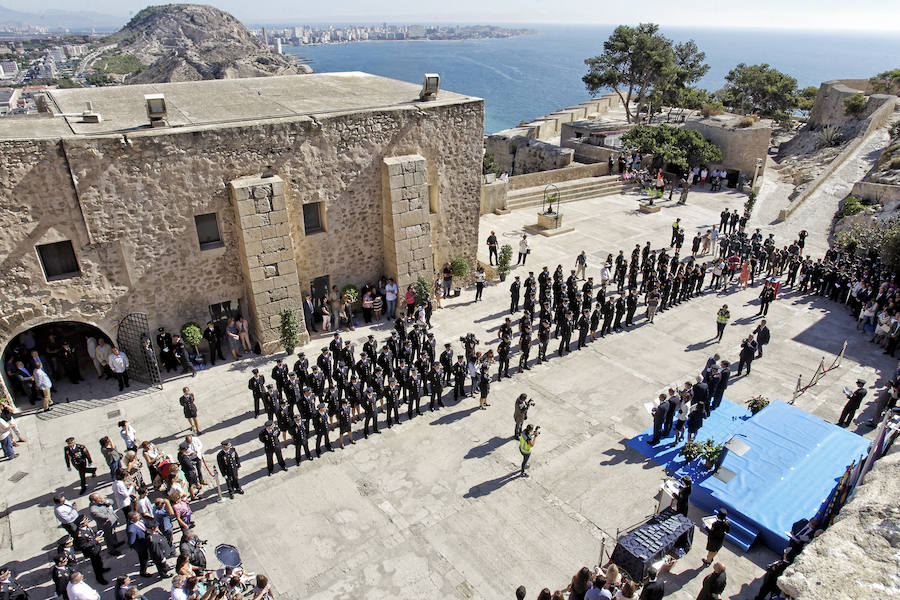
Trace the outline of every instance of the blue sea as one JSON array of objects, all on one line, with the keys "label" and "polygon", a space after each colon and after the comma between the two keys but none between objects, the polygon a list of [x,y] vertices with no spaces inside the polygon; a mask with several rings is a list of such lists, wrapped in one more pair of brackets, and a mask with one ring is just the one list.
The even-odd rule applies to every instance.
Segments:
[{"label": "blue sea", "polygon": [[[556,26],[532,26],[540,33],[515,38],[465,41],[384,41],[297,47],[286,46],[284,51],[304,55],[318,72],[357,70],[418,83],[426,72],[440,73],[442,89],[485,98],[485,131],[490,134],[590,98],[580,78],[586,73],[585,58],[599,54],[613,26]],[[699,29],[663,28],[663,33],[675,41],[695,39],[711,68],[699,85],[711,91],[721,88],[727,72],[740,62],[750,64],[767,63],[797,79],[800,87],[817,86],[823,81],[844,78],[867,78],[879,72],[900,67],[900,36],[883,33],[796,32],[780,30]]]}]

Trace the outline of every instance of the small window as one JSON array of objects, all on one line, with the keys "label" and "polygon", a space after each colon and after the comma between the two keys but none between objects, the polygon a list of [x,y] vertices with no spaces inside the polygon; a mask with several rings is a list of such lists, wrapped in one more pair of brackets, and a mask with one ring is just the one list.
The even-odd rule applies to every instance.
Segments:
[{"label": "small window", "polygon": [[199,246],[201,250],[206,250],[224,246],[220,236],[216,213],[210,213],[195,216],[195,225],[197,230]]},{"label": "small window", "polygon": [[36,246],[47,281],[51,281],[73,277],[80,276],[80,268],[74,252],[72,242],[68,240],[54,243]]},{"label": "small window", "polygon": [[315,203],[303,204],[303,214],[305,233],[307,235],[324,231],[322,224],[320,203]]}]

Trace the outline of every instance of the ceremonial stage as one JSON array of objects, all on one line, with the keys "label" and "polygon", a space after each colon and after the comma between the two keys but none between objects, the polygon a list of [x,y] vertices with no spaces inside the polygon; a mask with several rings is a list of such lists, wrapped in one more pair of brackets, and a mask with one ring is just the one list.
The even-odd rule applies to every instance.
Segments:
[{"label": "ceremonial stage", "polygon": [[679,454],[684,441],[674,444],[674,431],[655,446],[650,446],[652,427],[626,443],[661,465],[675,477],[690,475],[693,481],[691,503],[712,514],[719,508],[726,508],[732,525],[728,540],[746,550],[759,538],[766,546],[779,553],[788,545],[788,532],[796,521],[814,516],[852,462],[859,460],[867,451],[870,441],[795,407],[776,400],[754,416],[744,407],[724,399],[721,404],[703,423],[695,441],[701,442],[709,438],[721,444],[730,443],[716,473],[704,466],[702,457],[688,463]]}]

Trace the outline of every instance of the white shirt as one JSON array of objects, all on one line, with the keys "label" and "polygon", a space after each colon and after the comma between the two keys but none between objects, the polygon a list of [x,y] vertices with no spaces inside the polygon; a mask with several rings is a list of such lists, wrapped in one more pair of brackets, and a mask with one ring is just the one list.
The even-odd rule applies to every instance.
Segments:
[{"label": "white shirt", "polygon": [[42,390],[48,390],[52,388],[52,384],[50,378],[42,368],[38,369],[35,369],[32,373],[35,388]]},{"label": "white shirt", "polygon": [[123,480],[116,480],[113,485],[113,495],[117,508],[120,509],[130,505],[130,499],[135,490],[134,486],[128,486]]},{"label": "white shirt", "polygon": [[100,600],[100,594],[83,580],[76,584],[68,583],[66,588],[69,600]]},{"label": "white shirt", "polygon": [[393,301],[397,299],[398,291],[398,287],[396,283],[388,283],[385,289],[385,296],[388,301]]},{"label": "white shirt", "polygon": [[133,427],[129,424],[128,424],[120,430],[120,434],[126,444],[126,447],[130,447],[135,445],[136,433]]},{"label": "white shirt", "polygon": [[519,243],[519,252],[523,254],[526,253],[526,252],[528,248],[528,244],[527,239],[522,238]]},{"label": "white shirt", "polygon": [[184,587],[173,587],[170,594],[170,600],[186,600],[187,596],[183,588]]},{"label": "white shirt", "polygon": [[55,506],[54,511],[56,517],[61,523],[66,524],[73,523],[78,518],[79,514],[78,510],[74,508],[71,502],[65,502],[62,504]]},{"label": "white shirt", "polygon": [[10,424],[6,421],[0,417],[0,440],[3,440],[7,438],[11,435],[10,431],[12,428]]},{"label": "white shirt", "polygon": [[193,435],[191,443],[188,446],[187,454],[192,458],[200,458],[202,455],[203,446],[202,442],[197,435]]},{"label": "white shirt", "polygon": [[108,357],[108,365],[113,372],[118,373],[123,373],[129,366],[129,361],[127,355],[120,350],[118,354],[111,353]]},{"label": "white shirt", "polygon": [[86,342],[87,346],[87,352],[90,358],[94,360],[95,356],[97,346],[97,342],[95,338],[89,337]]}]

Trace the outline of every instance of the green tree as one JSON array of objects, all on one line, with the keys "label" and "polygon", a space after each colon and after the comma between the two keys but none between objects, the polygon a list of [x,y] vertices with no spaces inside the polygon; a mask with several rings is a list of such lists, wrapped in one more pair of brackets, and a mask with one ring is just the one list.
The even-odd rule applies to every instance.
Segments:
[{"label": "green tree", "polygon": [[202,340],[202,329],[198,323],[191,321],[182,325],[180,332],[184,342],[193,348],[194,354],[199,354],[198,347]]},{"label": "green tree", "polygon": [[814,86],[810,86],[800,90],[799,90],[796,96],[796,108],[799,110],[804,112],[807,117],[813,108],[818,91],[818,88]]},{"label": "green tree", "polygon": [[844,99],[844,111],[849,116],[859,119],[865,111],[867,104],[867,100],[862,93],[857,93]]},{"label": "green tree", "polygon": [[872,85],[875,92],[886,93],[896,93],[900,88],[900,69],[895,69],[883,72],[869,79],[869,81]]},{"label": "green tree", "polygon": [[792,109],[797,108],[797,80],[779,71],[767,64],[751,65],[740,63],[726,75],[726,85],[717,93],[724,105],[733,111],[744,114],[753,113],[785,123],[790,121]]},{"label": "green tree", "polygon": [[[659,98],[674,98],[682,88],[695,82],[710,68],[703,63],[705,56],[692,40],[675,45],[660,33],[658,24],[642,23],[635,27],[623,25],[618,26],[604,44],[603,54],[584,60],[589,69],[582,79],[591,95],[605,88],[612,89],[624,103],[628,122],[632,122],[641,113],[654,90],[660,87]],[[631,103],[636,103],[636,112],[632,112]]]},{"label": "green tree", "polygon": [[722,159],[722,150],[706,139],[696,130],[662,124],[653,126],[640,125],[632,128],[622,137],[623,144],[627,147],[638,149],[642,154],[649,154],[653,156],[652,168],[661,168],[672,165],[684,170],[694,166],[718,162]]},{"label": "green tree", "polygon": [[287,354],[291,355],[299,343],[300,328],[297,313],[293,308],[284,308],[280,314],[280,340]]},{"label": "green tree", "polygon": [[485,152],[483,156],[483,169],[482,174],[485,175],[498,172],[498,167],[495,160],[494,156],[489,152]]}]

